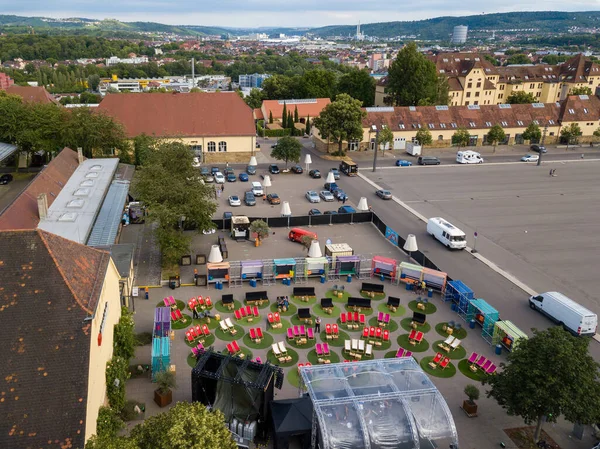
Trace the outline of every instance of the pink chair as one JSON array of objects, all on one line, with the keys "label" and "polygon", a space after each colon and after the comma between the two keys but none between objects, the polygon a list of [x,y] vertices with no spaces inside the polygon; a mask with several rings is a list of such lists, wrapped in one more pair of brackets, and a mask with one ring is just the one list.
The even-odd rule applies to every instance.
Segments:
[{"label": "pink chair", "polygon": [[479,357],[475,363],[476,366],[480,368],[484,367],[483,366],[487,361],[486,357],[482,356],[479,356]]},{"label": "pink chair", "polygon": [[195,347],[197,348],[199,352],[204,352],[205,350],[205,349],[202,343],[197,343],[199,344]]},{"label": "pink chair", "polygon": [[400,347],[397,352],[395,356],[397,358],[403,357],[405,353],[405,349],[401,347]]},{"label": "pink chair", "polygon": [[300,328],[300,335],[302,336],[306,336],[306,329],[305,325],[301,325]]},{"label": "pink chair", "polygon": [[492,363],[492,361],[488,359],[482,367],[481,365],[481,369],[485,372],[491,367]]},{"label": "pink chair", "polygon": [[170,307],[170,303],[168,299],[168,298],[165,297],[163,300],[164,304],[166,307]]},{"label": "pink chair", "polygon": [[323,343],[323,351],[324,355],[328,355],[330,354],[329,347],[328,343]]},{"label": "pink chair", "polygon": [[177,306],[176,300],[175,300],[173,296],[170,296],[169,298],[169,302],[171,306]]},{"label": "pink chair", "polygon": [[384,316],[384,322],[387,326],[388,325],[390,321],[390,316],[391,318],[390,314],[387,314],[387,312]]},{"label": "pink chair", "polygon": [[256,357],[255,362],[261,364],[262,362],[261,358],[260,357]]},{"label": "pink chair", "polygon": [[404,357],[411,357],[413,353],[410,351],[406,351],[404,355]]},{"label": "pink chair", "polygon": [[292,329],[293,328],[288,328],[287,331],[287,338],[290,339],[294,339],[294,335]]},{"label": "pink chair", "polygon": [[486,373],[490,375],[495,373],[497,368],[495,364],[492,363],[486,370]]},{"label": "pink chair", "polygon": [[384,316],[383,312],[379,312],[378,315],[377,321],[381,323],[383,322],[384,318]]},{"label": "pink chair", "polygon": [[316,352],[318,356],[322,356],[323,355],[323,351],[322,346],[320,343],[316,345]]},{"label": "pink chair", "polygon": [[479,356],[476,352],[473,352],[470,356],[468,360],[468,363],[472,364],[475,363],[475,362]]},{"label": "pink chair", "polygon": [[299,337],[300,335],[299,326],[295,325],[293,328],[293,333],[295,337]]},{"label": "pink chair", "polygon": [[307,333],[308,339],[312,340],[315,339],[315,338],[312,326],[307,328]]},{"label": "pink chair", "polygon": [[197,348],[196,347],[192,347],[191,350],[194,355],[194,356],[198,357],[199,356],[199,352]]}]

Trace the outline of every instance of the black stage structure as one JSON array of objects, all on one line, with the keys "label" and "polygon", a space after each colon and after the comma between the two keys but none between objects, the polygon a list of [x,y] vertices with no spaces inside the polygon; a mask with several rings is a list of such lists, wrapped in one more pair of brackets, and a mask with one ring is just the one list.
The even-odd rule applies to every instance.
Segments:
[{"label": "black stage structure", "polygon": [[274,445],[274,449],[288,449],[291,437],[299,440],[301,449],[309,449],[311,442],[312,425],[313,417],[313,407],[311,399],[307,395],[303,395],[301,398],[272,401],[270,404]]}]

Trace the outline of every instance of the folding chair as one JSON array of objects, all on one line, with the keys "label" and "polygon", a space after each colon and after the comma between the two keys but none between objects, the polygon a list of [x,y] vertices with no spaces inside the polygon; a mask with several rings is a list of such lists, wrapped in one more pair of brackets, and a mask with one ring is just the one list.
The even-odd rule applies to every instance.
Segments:
[{"label": "folding chair", "polygon": [[374,345],[368,344],[366,345],[365,354],[366,356],[370,357],[372,356],[373,346]]},{"label": "folding chair", "polygon": [[379,312],[378,315],[377,320],[380,325],[383,323],[383,318],[384,316],[383,312]]},{"label": "folding chair", "polygon": [[163,300],[165,307],[170,307],[170,303],[169,300],[165,297]]},{"label": "folding chair", "polygon": [[337,324],[333,324],[332,329],[332,333],[334,338],[337,338],[339,335],[339,328]]},{"label": "folding chair", "polygon": [[375,337],[378,339],[381,339],[382,337],[382,328],[378,327],[377,329],[376,327],[376,333]]},{"label": "folding chair", "polygon": [[192,333],[188,331],[185,335],[186,335],[186,338],[189,343],[193,343],[195,340],[195,336],[191,334]]},{"label": "folding chair", "polygon": [[256,336],[256,332],[254,328],[251,328],[249,331],[250,335],[250,339],[254,341],[257,337]]},{"label": "folding chair", "polygon": [[229,329],[226,324],[225,321],[220,321],[219,323],[222,331],[226,333],[229,332]]},{"label": "folding chair", "polygon": [[352,312],[347,312],[346,317],[348,324],[349,326],[353,321],[353,317]]},{"label": "folding chair", "polygon": [[351,350],[351,341],[349,340],[345,340],[344,345],[344,351],[346,352],[350,352]]},{"label": "folding chair", "polygon": [[470,367],[473,372],[476,372],[478,368],[480,368],[487,362],[487,358],[483,356],[479,356],[478,358]]},{"label": "folding chair", "polygon": [[391,316],[390,314],[386,313],[384,316],[384,324],[387,325],[389,324]]},{"label": "folding chair", "polygon": [[295,325],[293,327],[293,333],[294,337],[299,337],[300,335],[299,326]]},{"label": "folding chair", "polygon": [[267,316],[269,324],[273,325],[274,323],[274,315],[272,313],[268,313],[268,316]]},{"label": "folding chair", "polygon": [[198,357],[200,353],[199,352],[197,348],[196,347],[192,347],[191,350],[194,355],[194,356]]},{"label": "folding chair", "polygon": [[235,327],[232,322],[230,318],[226,318],[225,321],[226,324],[232,334],[236,333],[235,332]]},{"label": "folding chair", "polygon": [[307,335],[309,340],[311,340],[315,339],[314,332],[312,327],[308,327],[307,330]]},{"label": "folding chair", "polygon": [[232,344],[233,343],[230,343],[226,345],[226,348],[229,354],[232,355],[233,355],[234,351]]},{"label": "folding chair", "polygon": [[178,321],[177,315],[176,315],[174,311],[172,311],[170,312],[171,316],[171,320],[175,322]]},{"label": "folding chair", "polygon": [[196,325],[194,329],[195,329],[196,336],[197,335],[199,336],[202,335],[203,331],[200,325]]},{"label": "folding chair", "polygon": [[271,346],[272,346],[272,349],[273,353],[276,357],[280,357],[281,356],[281,352],[277,343],[273,343]]},{"label": "folding chair", "polygon": [[300,335],[302,336],[306,336],[306,327],[305,325],[301,325],[300,328]]},{"label": "folding chair", "polygon": [[257,328],[256,330],[258,339],[262,340],[264,337],[263,338],[263,333],[261,328]]},{"label": "folding chair", "polygon": [[410,351],[406,351],[404,355],[404,357],[411,357],[413,353]]},{"label": "folding chair", "polygon": [[451,335],[450,335],[442,342],[437,345],[440,348],[446,351],[447,352],[449,352],[450,348],[450,345],[455,339],[456,338]]},{"label": "folding chair", "polygon": [[326,324],[325,328],[326,332],[326,336],[330,337],[332,333],[332,325],[330,324]]},{"label": "folding chair", "polygon": [[367,327],[363,328],[363,330],[362,337],[365,338],[369,338],[369,329]]},{"label": "folding chair", "polygon": [[448,366],[450,362],[450,358],[446,357],[441,363],[440,361],[439,368],[440,366],[443,370],[444,369]]},{"label": "folding chair", "polygon": [[242,316],[240,310],[235,310],[234,313],[234,315],[237,320],[241,320],[242,318]]},{"label": "folding chair", "polygon": [[474,352],[469,356],[468,363],[471,364],[475,363],[475,362],[479,356],[478,353]]},{"label": "folding chair", "polygon": [[328,343],[323,343],[322,347],[324,356],[325,355],[329,355],[330,354],[329,347]]},{"label": "folding chair", "polygon": [[365,350],[365,341],[363,340],[359,340],[358,343],[358,351],[360,352],[364,352]]},{"label": "folding chair", "polygon": [[360,320],[360,317],[358,312],[354,312],[353,319],[354,323],[358,324]]},{"label": "folding chair", "polygon": [[188,308],[192,311],[194,310],[197,304],[195,298],[193,298],[189,301],[188,302]]},{"label": "folding chair", "polygon": [[433,369],[435,369],[443,358],[443,356],[441,353],[437,353],[435,357],[429,362],[429,366]]},{"label": "folding chair", "polygon": [[260,357],[256,357],[255,362],[261,364],[262,364],[262,361]]},{"label": "folding chair", "polygon": [[171,306],[177,306],[176,300],[175,300],[173,296],[169,296],[171,297],[168,297]]},{"label": "folding chair", "polygon": [[212,308],[213,304],[210,297],[206,297],[205,299],[205,303],[207,308]]},{"label": "folding chair", "polygon": [[352,343],[351,346],[353,351],[357,351],[358,349],[358,340],[356,339],[352,339]]},{"label": "folding chair", "polygon": [[346,324],[346,315],[345,313],[341,313],[340,316],[340,320],[341,324]]},{"label": "folding chair", "polygon": [[280,324],[281,322],[280,314],[277,312],[275,312],[274,315],[274,319],[276,323]]},{"label": "folding chair", "polygon": [[488,375],[494,374],[496,371],[497,367],[496,365],[492,363],[485,371]]},{"label": "folding chair", "polygon": [[482,367],[481,365],[481,369],[485,372],[491,367],[492,363],[492,361],[488,359]]},{"label": "folding chair", "polygon": [[203,309],[205,308],[205,303],[201,296],[199,296],[197,302],[196,300],[196,305]]},{"label": "folding chair", "polygon": [[298,363],[297,368],[298,372],[300,371],[300,367],[301,368],[305,365],[301,363]]},{"label": "folding chair", "polygon": [[395,356],[396,358],[400,358],[404,356],[405,350],[404,348],[400,347],[397,352]]},{"label": "folding chair", "polygon": [[184,319],[180,310],[178,309],[176,309],[175,312],[177,319],[178,320],[182,320]]},{"label": "folding chair", "polygon": [[245,311],[247,316],[251,316],[252,314],[252,307],[250,305],[246,305],[248,306],[245,306]]},{"label": "folding chair", "polygon": [[294,338],[294,336],[292,328],[288,328],[287,331],[287,339],[289,340],[293,340]]},{"label": "folding chair", "polygon": [[238,342],[234,340],[232,343],[233,348],[236,354],[241,352],[241,347],[240,349]]},{"label": "folding chair", "polygon": [[421,343],[422,339],[423,341],[424,334],[423,332],[419,331],[415,337],[416,343]]},{"label": "folding chair", "polygon": [[390,332],[388,330],[384,330],[383,333],[383,340],[384,342],[388,342],[389,340]]},{"label": "folding chair", "polygon": [[238,310],[235,312],[239,312],[239,313],[242,318],[246,318],[247,316],[246,309],[243,307]]},{"label": "folding chair", "polygon": [[287,349],[284,342],[282,341],[278,342],[278,343],[280,351],[284,354],[287,354]]},{"label": "folding chair", "polygon": [[257,306],[254,306],[252,310],[253,316],[255,317],[259,317],[259,310]]},{"label": "folding chair", "polygon": [[366,323],[366,319],[364,314],[360,314],[359,317],[359,321],[360,325],[364,326]]},{"label": "folding chair", "polygon": [[462,342],[461,340],[456,338],[450,345],[451,349],[454,350],[458,349],[460,346]]},{"label": "folding chair", "polygon": [[317,356],[321,357],[323,355],[323,351],[322,346],[319,342],[319,344],[316,344],[316,352]]},{"label": "folding chair", "polygon": [[199,352],[204,352],[205,350],[205,349],[202,343],[197,343],[199,344],[195,347],[197,348]]},{"label": "folding chair", "polygon": [[417,334],[417,331],[413,329],[409,334],[408,339],[410,341],[414,340]]},{"label": "folding chair", "polygon": [[371,326],[369,330],[369,335],[371,338],[375,338],[376,332],[375,327],[373,326]]}]

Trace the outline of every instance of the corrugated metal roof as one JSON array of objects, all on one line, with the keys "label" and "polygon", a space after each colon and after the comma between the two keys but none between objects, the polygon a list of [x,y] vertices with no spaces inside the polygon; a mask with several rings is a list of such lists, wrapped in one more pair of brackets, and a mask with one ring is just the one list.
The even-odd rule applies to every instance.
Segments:
[{"label": "corrugated metal roof", "polygon": [[17,146],[5,143],[0,142],[0,161],[1,161],[7,158],[11,155],[16,151],[17,151]]},{"label": "corrugated metal roof", "polygon": [[129,181],[118,180],[112,182],[107,193],[97,218],[92,229],[87,244],[88,246],[109,245],[113,244],[116,238],[130,184]]}]

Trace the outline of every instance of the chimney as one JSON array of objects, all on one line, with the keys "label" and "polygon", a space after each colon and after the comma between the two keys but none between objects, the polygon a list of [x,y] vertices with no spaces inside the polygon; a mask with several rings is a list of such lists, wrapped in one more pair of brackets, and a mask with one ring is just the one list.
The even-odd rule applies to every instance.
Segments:
[{"label": "chimney", "polygon": [[79,147],[77,149],[78,156],[78,160],[79,164],[82,164],[84,160],[82,149],[83,148]]},{"label": "chimney", "polygon": [[38,209],[40,221],[45,220],[47,216],[48,210],[47,195],[44,193],[42,193],[38,195],[37,199]]}]

